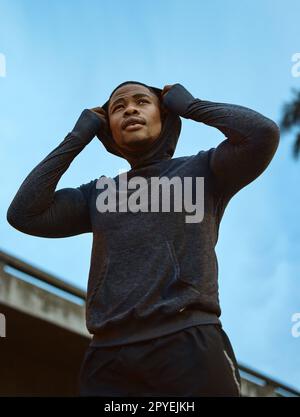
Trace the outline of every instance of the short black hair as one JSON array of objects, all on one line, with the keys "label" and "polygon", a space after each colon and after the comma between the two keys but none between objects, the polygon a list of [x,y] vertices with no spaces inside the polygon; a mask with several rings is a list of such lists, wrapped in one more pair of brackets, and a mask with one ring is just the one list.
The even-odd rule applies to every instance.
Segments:
[{"label": "short black hair", "polygon": [[111,93],[107,102],[107,116],[109,121],[108,107],[109,107],[110,100],[114,93],[121,87],[127,84],[137,84],[145,86],[148,90],[158,98],[159,105],[162,125],[164,123],[166,116],[167,112],[162,102],[160,92],[161,94],[161,89],[156,89],[141,82],[135,81],[127,81],[118,85]]}]

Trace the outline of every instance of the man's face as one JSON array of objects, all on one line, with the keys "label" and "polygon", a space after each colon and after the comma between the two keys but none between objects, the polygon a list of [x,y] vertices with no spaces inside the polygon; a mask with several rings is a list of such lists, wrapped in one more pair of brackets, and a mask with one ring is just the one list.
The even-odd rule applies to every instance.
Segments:
[{"label": "man's face", "polygon": [[[158,97],[150,91],[147,87],[137,84],[127,84],[117,89],[110,99],[108,111],[110,128],[114,139],[118,146],[124,150],[139,150],[142,152],[148,148],[160,135],[162,125],[161,120],[159,101]],[[131,121],[137,124],[126,124]]]}]

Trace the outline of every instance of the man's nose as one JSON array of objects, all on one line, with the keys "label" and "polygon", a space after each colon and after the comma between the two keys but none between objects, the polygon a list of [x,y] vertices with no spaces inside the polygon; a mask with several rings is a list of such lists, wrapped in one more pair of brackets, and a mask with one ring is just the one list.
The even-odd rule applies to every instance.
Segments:
[{"label": "man's nose", "polygon": [[137,113],[138,111],[134,105],[128,105],[128,106],[125,111],[124,114],[126,115],[134,113]]}]

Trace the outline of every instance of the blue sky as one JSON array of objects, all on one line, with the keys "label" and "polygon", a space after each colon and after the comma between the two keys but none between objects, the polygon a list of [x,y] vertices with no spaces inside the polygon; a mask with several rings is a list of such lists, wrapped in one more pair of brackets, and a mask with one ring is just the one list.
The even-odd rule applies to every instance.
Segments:
[{"label": "blue sky", "polygon": [[[300,51],[299,0],[254,0],[242,2],[235,0],[213,0],[209,2],[196,0],[112,1],[54,0],[50,2],[33,0],[0,0],[0,51],[6,59],[6,77],[0,77],[0,181],[1,193],[0,216],[0,248],[85,289],[87,284],[92,238],[91,234],[59,239],[50,239],[28,236],[13,229],[6,221],[6,211],[19,186],[31,170],[60,143],[74,125],[82,110],[103,104],[115,86],[126,80],[137,80],[162,88],[165,84],[182,83],[196,98],[245,105],[279,122],[283,103],[292,97],[291,87],[300,89],[300,77],[291,76],[292,55]],[[291,337],[291,315],[300,311],[300,258],[299,191],[300,164],[291,157],[292,133],[282,137],[277,153],[267,170],[257,179],[239,192],[229,203],[221,224],[219,240],[216,248],[219,262],[219,275],[222,322],[240,362],[282,382],[300,389],[300,338]],[[103,175],[112,176],[129,167],[126,161],[107,152],[96,137],[76,158],[58,184],[58,188],[75,187]],[[193,154],[213,147],[226,138],[218,130],[190,120],[183,119],[183,128],[174,157]]]}]

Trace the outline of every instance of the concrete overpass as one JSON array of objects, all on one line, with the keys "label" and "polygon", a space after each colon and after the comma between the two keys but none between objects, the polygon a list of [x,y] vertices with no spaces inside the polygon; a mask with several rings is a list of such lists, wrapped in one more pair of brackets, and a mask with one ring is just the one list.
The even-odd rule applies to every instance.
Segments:
[{"label": "concrete overpass", "polygon": [[[0,396],[72,396],[77,395],[77,379],[82,359],[91,337],[85,326],[85,292],[7,253],[0,250]],[[242,395],[251,397],[264,396],[300,396],[300,393],[244,366],[239,364],[240,371],[242,378]]]}]

